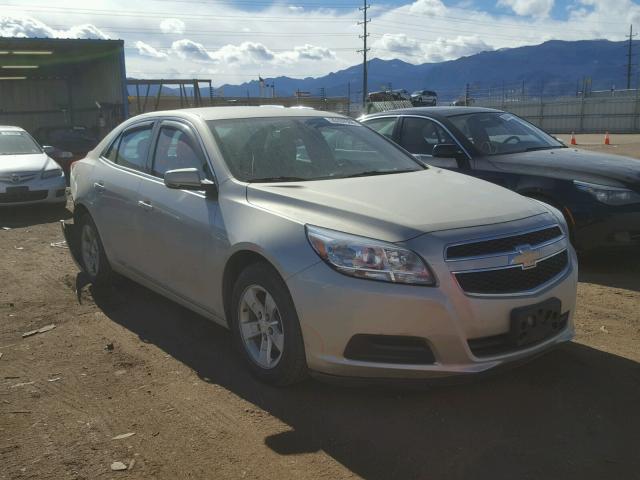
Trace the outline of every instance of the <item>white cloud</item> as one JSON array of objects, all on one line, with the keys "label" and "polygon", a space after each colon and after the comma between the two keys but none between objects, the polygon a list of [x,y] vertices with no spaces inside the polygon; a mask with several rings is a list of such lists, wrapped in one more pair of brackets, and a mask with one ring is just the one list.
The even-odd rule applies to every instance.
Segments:
[{"label": "white cloud", "polygon": [[335,58],[336,54],[330,49],[312,45],[310,44],[306,44],[303,46],[296,46],[291,52],[284,52],[277,56],[284,60],[298,61],[305,60],[317,61],[322,60]]},{"label": "white cloud", "polygon": [[249,64],[255,64],[259,65],[274,60],[276,57],[275,53],[270,50],[263,44],[254,42],[244,42],[238,45],[229,44],[211,53],[211,58],[216,61],[223,63],[240,64],[246,65]]},{"label": "white cloud", "polygon": [[179,35],[184,33],[186,26],[182,20],[174,18],[168,18],[160,21],[160,28],[163,33],[170,34],[177,34]]},{"label": "white cloud", "polygon": [[167,53],[160,51],[153,46],[149,45],[142,41],[137,41],[135,44],[139,55],[156,59],[164,59],[168,58]]},{"label": "white cloud", "polygon": [[200,62],[210,61],[211,57],[202,44],[188,39],[173,41],[171,48],[172,53],[174,53],[180,58],[184,60],[190,60]]},{"label": "white cloud", "polygon": [[82,24],[84,25],[74,26],[65,32],[65,31],[61,34],[67,38],[82,39],[98,39],[105,40],[111,38],[95,26],[91,24]]},{"label": "white cloud", "polygon": [[380,56],[387,59],[398,58],[416,63],[429,62],[440,62],[474,54],[483,51],[495,49],[476,36],[440,37],[430,42],[421,42],[405,34],[386,34],[373,44],[373,48],[381,50]]},{"label": "white cloud", "polygon": [[66,30],[57,30],[34,18],[28,16],[13,15],[9,16],[0,16],[0,36],[5,37],[17,37],[62,38],[85,39],[108,39],[109,36],[92,24],[84,24],[73,26]]},{"label": "white cloud", "polygon": [[409,8],[410,13],[432,16],[438,15],[442,15],[447,10],[443,3],[439,0],[416,0]]},{"label": "white cloud", "polygon": [[543,18],[548,17],[554,5],[554,0],[498,0],[498,5],[510,8],[515,13],[522,16],[531,16]]}]

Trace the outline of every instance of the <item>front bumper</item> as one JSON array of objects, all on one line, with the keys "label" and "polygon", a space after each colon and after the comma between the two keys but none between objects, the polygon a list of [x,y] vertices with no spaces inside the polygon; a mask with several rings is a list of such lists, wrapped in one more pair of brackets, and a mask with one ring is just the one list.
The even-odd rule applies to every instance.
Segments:
[{"label": "front bumper", "polygon": [[[440,282],[437,287],[410,286],[359,279],[341,275],[322,261],[286,280],[298,313],[305,344],[308,365],[311,370],[326,375],[369,378],[406,379],[431,378],[477,374],[524,361],[574,337],[573,317],[575,309],[578,270],[575,252],[564,238],[569,256],[568,267],[549,283],[534,291],[521,294],[494,296],[476,296],[465,293],[457,283],[451,269],[443,257],[443,247],[461,232],[431,234],[412,241],[408,245],[420,253],[431,266]],[[565,324],[553,334],[534,344],[518,348],[499,350],[495,353],[477,348],[478,342],[507,336],[510,331],[513,309],[539,304],[553,298],[559,299]],[[353,337],[381,336],[385,338],[416,339],[427,345],[432,353],[432,360],[411,363],[355,360],[348,347],[353,345]],[[486,229],[479,228],[462,234],[471,236]],[[511,230],[513,226],[504,226],[505,230]]]},{"label": "front bumper", "polygon": [[64,176],[45,179],[38,178],[28,182],[16,184],[4,183],[0,182],[0,206],[15,206],[37,204],[66,204],[67,199],[66,190],[67,184]]},{"label": "front bumper", "polygon": [[619,212],[590,216],[586,219],[580,219],[574,229],[574,242],[577,249],[586,251],[598,248],[635,247],[640,247],[640,206],[635,206],[635,212],[629,208],[624,210],[621,208]]}]

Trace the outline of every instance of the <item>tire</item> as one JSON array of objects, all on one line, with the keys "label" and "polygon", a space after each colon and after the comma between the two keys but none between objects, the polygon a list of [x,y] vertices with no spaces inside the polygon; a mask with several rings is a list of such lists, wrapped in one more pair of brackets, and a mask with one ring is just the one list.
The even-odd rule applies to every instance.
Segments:
[{"label": "tire", "polygon": [[308,375],[304,345],[297,314],[287,287],[276,271],[267,263],[254,263],[241,272],[233,288],[231,307],[231,327],[235,344],[252,373],[260,380],[271,385],[286,386],[303,381]]},{"label": "tire", "polygon": [[[84,272],[88,277],[91,283],[95,285],[104,285],[110,283],[112,276],[112,271],[106,255],[96,226],[93,220],[89,214],[85,212],[80,215],[78,219],[78,241],[79,257]],[[92,235],[93,239],[88,238]]]}]

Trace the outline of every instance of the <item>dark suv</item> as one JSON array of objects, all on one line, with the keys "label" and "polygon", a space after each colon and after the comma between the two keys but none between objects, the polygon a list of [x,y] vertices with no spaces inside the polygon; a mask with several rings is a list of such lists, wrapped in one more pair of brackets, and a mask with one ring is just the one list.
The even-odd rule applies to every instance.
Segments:
[{"label": "dark suv", "polygon": [[571,148],[519,117],[499,110],[471,107],[435,107],[404,109],[369,115],[360,119],[365,124],[397,143],[424,162],[435,166],[458,171],[495,183],[558,208],[566,217],[576,247],[584,251],[599,247],[626,246],[640,246],[640,160],[614,155],[588,152]]}]

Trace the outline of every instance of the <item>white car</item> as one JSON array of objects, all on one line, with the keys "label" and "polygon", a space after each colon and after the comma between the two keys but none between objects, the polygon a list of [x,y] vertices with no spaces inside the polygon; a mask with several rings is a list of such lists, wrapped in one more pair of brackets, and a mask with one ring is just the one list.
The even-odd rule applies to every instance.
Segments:
[{"label": "white car", "polygon": [[57,205],[62,207],[66,206],[66,183],[63,170],[25,130],[19,127],[11,126],[0,126],[0,206],[9,205],[20,205],[38,203],[43,203]]}]

